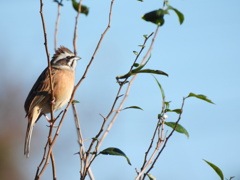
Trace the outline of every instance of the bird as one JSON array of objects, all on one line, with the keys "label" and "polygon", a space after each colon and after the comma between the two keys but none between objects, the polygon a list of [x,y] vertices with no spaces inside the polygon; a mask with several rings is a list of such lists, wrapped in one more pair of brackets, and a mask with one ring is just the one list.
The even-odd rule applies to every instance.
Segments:
[{"label": "bird", "polygon": [[33,128],[35,124],[43,114],[46,118],[46,114],[51,112],[51,106],[53,106],[53,112],[54,112],[60,109],[70,101],[71,95],[73,91],[75,79],[75,69],[77,64],[77,60],[82,59],[77,56],[71,51],[67,48],[61,45],[55,52],[51,60],[52,86],[53,84],[53,95],[54,99],[52,99],[51,90],[50,80],[49,75],[49,71],[48,67],[43,71],[36,81],[29,93],[26,99],[24,104],[24,108],[26,112],[26,116],[28,120],[28,122],[25,139],[24,150],[24,154],[28,159],[30,151],[30,145],[32,134]]}]

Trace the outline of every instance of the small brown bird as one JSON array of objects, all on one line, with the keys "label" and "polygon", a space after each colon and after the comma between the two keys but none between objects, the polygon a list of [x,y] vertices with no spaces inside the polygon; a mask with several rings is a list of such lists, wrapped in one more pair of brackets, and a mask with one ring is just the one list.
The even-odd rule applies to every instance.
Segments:
[{"label": "small brown bird", "polygon": [[51,61],[52,80],[54,97],[54,102],[52,102],[50,82],[49,75],[48,67],[43,71],[35,83],[30,91],[26,100],[24,106],[26,113],[26,117],[28,117],[28,124],[25,139],[24,154],[29,158],[30,147],[30,143],[34,124],[38,121],[41,116],[51,112],[51,102],[53,105],[53,112],[61,108],[66,104],[67,104],[70,99],[74,87],[75,75],[75,69],[77,64],[77,60],[82,59],[74,55],[70,50],[62,46],[58,49],[57,49]]}]

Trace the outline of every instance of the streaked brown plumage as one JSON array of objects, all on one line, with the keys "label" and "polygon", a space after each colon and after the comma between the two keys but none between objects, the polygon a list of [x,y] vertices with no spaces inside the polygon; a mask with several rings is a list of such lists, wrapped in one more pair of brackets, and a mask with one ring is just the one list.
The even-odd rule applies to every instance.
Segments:
[{"label": "streaked brown plumage", "polygon": [[[53,91],[54,95],[53,110],[55,111],[63,107],[69,100],[73,91],[75,75],[76,60],[81,59],[76,56],[68,49],[62,46],[56,51],[51,61],[52,68],[51,69],[52,73]],[[50,113],[52,97],[51,99],[51,95],[50,82],[48,68],[46,68],[39,77],[35,83],[30,91],[26,100],[24,106],[26,113],[26,117],[28,117],[28,123],[25,140],[24,153],[29,158],[30,147],[30,143],[32,134],[33,127],[40,117],[44,114]]]}]

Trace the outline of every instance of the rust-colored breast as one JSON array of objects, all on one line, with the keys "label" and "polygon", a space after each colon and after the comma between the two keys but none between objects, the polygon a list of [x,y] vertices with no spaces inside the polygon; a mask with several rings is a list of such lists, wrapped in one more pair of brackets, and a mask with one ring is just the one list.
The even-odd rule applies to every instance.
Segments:
[{"label": "rust-colored breast", "polygon": [[55,101],[54,110],[57,110],[61,108],[66,104],[67,104],[71,96],[73,90],[75,77],[74,72],[69,70],[61,69],[62,70],[57,70],[55,74],[54,75],[53,83],[54,89],[54,93]]}]

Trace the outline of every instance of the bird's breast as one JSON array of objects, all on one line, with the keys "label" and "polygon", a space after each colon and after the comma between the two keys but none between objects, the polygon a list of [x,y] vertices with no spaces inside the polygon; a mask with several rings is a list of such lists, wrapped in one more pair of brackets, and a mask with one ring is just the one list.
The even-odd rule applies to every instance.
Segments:
[{"label": "bird's breast", "polygon": [[53,84],[54,90],[53,88],[55,101],[54,104],[54,111],[55,111],[61,108],[65,105],[67,104],[70,99],[74,87],[74,83],[75,77],[74,72],[69,70],[61,69],[62,70],[58,70],[54,76],[53,80]]}]

